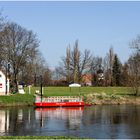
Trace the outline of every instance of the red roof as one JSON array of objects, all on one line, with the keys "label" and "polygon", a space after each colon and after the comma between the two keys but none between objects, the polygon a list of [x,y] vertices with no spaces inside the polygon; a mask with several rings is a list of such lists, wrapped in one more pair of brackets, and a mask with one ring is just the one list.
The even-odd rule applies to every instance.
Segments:
[{"label": "red roof", "polygon": [[92,80],[92,75],[90,74],[86,74],[82,75],[82,78],[85,83],[90,83]]}]

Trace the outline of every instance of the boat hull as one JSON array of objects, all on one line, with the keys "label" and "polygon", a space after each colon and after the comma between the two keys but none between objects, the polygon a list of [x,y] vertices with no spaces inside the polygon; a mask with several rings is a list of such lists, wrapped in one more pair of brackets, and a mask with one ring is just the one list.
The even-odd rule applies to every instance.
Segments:
[{"label": "boat hull", "polygon": [[84,106],[85,104],[83,101],[81,102],[36,102],[35,105],[37,107],[75,107]]}]

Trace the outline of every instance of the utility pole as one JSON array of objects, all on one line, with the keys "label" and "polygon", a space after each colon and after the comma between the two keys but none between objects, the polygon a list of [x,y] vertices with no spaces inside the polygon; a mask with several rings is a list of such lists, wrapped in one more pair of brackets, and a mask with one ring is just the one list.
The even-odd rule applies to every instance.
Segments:
[{"label": "utility pole", "polygon": [[7,81],[9,74],[10,68],[10,64],[8,64],[10,63],[6,64],[6,77],[5,75],[6,79],[6,82],[5,80],[6,86],[5,94],[7,95],[8,92]]},{"label": "utility pole", "polygon": [[42,75],[40,75],[40,86],[41,98],[41,103],[42,101]]},{"label": "utility pole", "polygon": [[6,85],[5,93],[7,96],[7,63],[6,66],[6,74],[5,79],[6,77],[5,85],[6,83],[5,87]]}]

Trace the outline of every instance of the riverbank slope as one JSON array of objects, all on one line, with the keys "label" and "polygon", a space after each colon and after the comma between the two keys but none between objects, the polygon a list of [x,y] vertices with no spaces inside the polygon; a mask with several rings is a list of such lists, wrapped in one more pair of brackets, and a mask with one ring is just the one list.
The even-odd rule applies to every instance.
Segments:
[{"label": "riverbank slope", "polygon": [[[88,87],[74,88],[70,90],[69,87],[46,87],[44,88],[43,89],[43,96],[83,96],[85,102],[88,103],[95,105],[108,104],[140,104],[140,96],[134,96],[132,93],[132,92],[131,88],[127,87]],[[31,90],[30,94],[28,88],[25,88],[26,94],[12,94],[8,96],[0,96],[0,105],[1,107],[8,106],[34,106],[35,96],[34,97],[35,90],[39,90],[39,87],[31,87],[30,92]]]},{"label": "riverbank slope", "polygon": [[85,100],[86,103],[94,105],[104,105],[119,104],[117,105],[124,104],[131,104],[140,105],[140,96],[126,95],[119,95],[111,94],[113,95],[108,95],[105,93],[91,93],[89,94],[88,94],[84,96]]}]

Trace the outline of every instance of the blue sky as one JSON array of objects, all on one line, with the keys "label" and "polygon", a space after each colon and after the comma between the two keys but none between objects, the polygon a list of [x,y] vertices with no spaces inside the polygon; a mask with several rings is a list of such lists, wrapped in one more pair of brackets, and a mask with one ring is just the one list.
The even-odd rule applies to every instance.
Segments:
[{"label": "blue sky", "polygon": [[109,49],[111,45],[114,47],[114,50],[118,55],[121,61],[121,62],[125,62],[128,58],[132,50],[130,49],[129,44],[132,39],[136,38],[137,35],[140,34],[140,2],[138,1],[134,2],[130,1],[126,2],[119,1],[115,2],[111,1],[88,1],[90,2],[82,1],[83,2],[77,1],[60,1],[62,2],[54,1],[33,1],[26,1],[22,2],[18,1],[4,1],[0,2],[0,6],[3,10],[3,15],[8,16],[7,20],[13,21],[30,30],[33,30],[34,33],[36,33],[40,41],[40,50],[45,58],[50,67],[53,68],[58,65],[59,60],[60,61],[61,57],[65,55],[66,48],[70,43],[72,47],[76,39],[80,40],[79,41],[79,46],[81,50],[88,49],[96,56],[105,56]]}]

